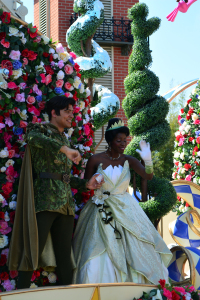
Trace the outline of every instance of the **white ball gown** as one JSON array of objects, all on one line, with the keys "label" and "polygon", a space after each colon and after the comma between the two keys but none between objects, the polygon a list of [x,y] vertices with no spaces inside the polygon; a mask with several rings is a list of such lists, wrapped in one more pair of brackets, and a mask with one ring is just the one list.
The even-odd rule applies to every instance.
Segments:
[{"label": "white ball gown", "polygon": [[[98,206],[90,199],[81,212],[73,240],[73,247],[76,265],[73,277],[73,283],[103,283],[124,282],[147,283],[157,284],[160,279],[168,280],[167,266],[172,256],[170,251],[153,225],[135,199],[127,192],[130,180],[129,161],[125,161],[124,166],[112,167],[110,164],[104,171],[100,163],[97,172],[103,175],[105,181],[97,195],[96,199],[96,203],[101,202],[103,198],[108,198],[104,200],[104,206]],[[112,222],[105,221],[112,217]]]}]

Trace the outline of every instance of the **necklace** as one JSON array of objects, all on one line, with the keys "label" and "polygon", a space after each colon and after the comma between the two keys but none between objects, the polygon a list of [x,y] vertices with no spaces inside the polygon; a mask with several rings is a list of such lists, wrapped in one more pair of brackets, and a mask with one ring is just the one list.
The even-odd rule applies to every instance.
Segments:
[{"label": "necklace", "polygon": [[120,153],[119,156],[116,158],[110,157],[108,154],[108,153],[105,152],[106,155],[112,160],[116,160],[120,158]]}]

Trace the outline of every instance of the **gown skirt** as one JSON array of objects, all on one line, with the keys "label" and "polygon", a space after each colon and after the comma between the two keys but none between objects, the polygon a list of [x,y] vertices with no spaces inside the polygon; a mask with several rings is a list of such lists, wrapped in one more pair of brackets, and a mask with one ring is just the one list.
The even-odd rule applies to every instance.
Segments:
[{"label": "gown skirt", "polygon": [[[135,199],[130,194],[126,192],[130,181],[129,161],[125,161],[124,166],[113,167],[110,165],[104,171],[100,163],[97,172],[103,175],[105,182],[92,199],[90,199],[81,212],[75,232],[73,243],[73,248],[76,265],[73,276],[73,283],[79,284],[94,283],[135,282],[133,283],[158,284],[159,279],[164,279],[168,282],[168,274],[167,267],[172,257],[172,255],[160,235]],[[110,218],[112,218],[111,222],[106,221]],[[101,205],[104,200],[104,207]]]}]

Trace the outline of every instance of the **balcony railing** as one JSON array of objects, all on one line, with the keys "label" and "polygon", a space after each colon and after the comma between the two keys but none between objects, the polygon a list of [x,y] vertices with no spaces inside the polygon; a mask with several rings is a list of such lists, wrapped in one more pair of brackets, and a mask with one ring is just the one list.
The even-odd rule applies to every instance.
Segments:
[{"label": "balcony railing", "polygon": [[[110,19],[104,19],[103,23],[101,25],[97,30],[95,34],[93,39],[97,41],[98,43],[103,44],[114,46],[121,46],[121,47],[134,44],[133,43],[133,37],[131,33],[131,20],[127,20],[122,17],[121,19],[116,19],[113,17]],[[79,15],[74,13],[71,17],[70,20],[70,25],[71,25],[75,22]]]}]

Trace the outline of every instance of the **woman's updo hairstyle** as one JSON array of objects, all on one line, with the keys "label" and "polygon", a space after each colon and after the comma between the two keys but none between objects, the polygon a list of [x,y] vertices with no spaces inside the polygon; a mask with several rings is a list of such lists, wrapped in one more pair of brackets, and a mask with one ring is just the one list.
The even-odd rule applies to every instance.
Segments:
[{"label": "woman's updo hairstyle", "polygon": [[108,130],[113,124],[114,126],[114,123],[119,123],[119,121],[123,121],[119,118],[113,118],[108,121],[108,125],[106,129],[105,135],[105,139],[108,144],[110,144],[114,138],[115,138],[118,133],[123,133],[127,136],[129,136],[129,131],[128,127],[124,126],[120,127],[116,129]]}]

